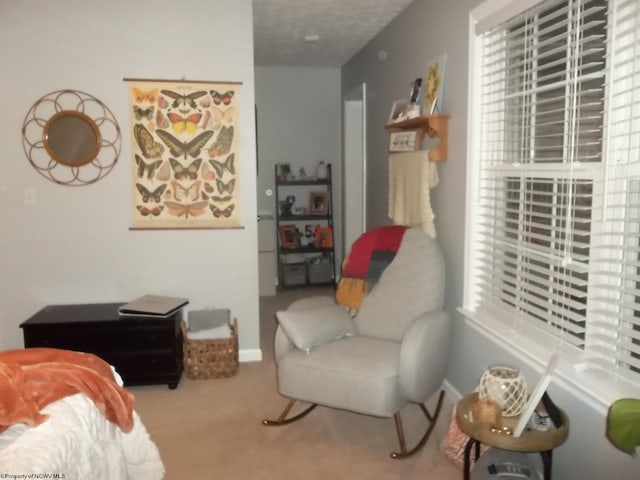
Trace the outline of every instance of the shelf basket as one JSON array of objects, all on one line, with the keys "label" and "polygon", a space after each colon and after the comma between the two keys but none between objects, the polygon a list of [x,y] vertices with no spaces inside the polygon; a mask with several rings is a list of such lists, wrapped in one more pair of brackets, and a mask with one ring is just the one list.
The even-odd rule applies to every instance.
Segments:
[{"label": "shelf basket", "polygon": [[229,338],[215,339],[191,339],[187,338],[187,328],[184,321],[181,326],[184,339],[184,345],[183,360],[185,372],[188,378],[196,379],[224,378],[233,376],[237,371],[239,365],[238,354],[238,330],[237,319],[234,319],[231,329],[231,335]]}]

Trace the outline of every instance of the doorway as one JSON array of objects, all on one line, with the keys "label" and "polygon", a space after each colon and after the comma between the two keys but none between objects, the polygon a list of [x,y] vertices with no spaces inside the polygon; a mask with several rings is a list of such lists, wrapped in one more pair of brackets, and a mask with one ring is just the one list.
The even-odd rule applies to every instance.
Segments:
[{"label": "doorway", "polygon": [[343,103],[343,138],[344,152],[342,174],[342,250],[336,253],[341,254],[340,263],[349,251],[352,244],[360,235],[366,231],[367,167],[366,136],[366,84],[362,83],[361,85],[350,91],[344,96]]}]

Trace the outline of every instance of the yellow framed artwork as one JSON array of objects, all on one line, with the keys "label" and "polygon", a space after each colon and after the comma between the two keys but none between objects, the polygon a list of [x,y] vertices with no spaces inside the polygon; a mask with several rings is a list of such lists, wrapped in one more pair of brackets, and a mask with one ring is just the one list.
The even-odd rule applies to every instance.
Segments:
[{"label": "yellow framed artwork", "polygon": [[424,81],[424,114],[434,114],[443,111],[443,98],[446,62],[446,52],[433,61],[428,65]]}]

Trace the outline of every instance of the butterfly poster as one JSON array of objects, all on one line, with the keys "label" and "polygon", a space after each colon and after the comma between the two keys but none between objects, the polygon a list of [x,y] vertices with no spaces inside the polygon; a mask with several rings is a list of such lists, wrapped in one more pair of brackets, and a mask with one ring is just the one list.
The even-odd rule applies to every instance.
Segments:
[{"label": "butterfly poster", "polygon": [[232,228],[240,226],[237,125],[238,96],[240,83],[141,80],[137,79],[125,79],[128,88],[132,154],[132,229],[200,228]]}]

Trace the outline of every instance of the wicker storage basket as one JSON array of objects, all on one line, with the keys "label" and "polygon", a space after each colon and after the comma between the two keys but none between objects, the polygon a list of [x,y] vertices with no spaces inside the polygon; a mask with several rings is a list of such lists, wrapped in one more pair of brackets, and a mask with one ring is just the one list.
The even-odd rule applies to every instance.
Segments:
[{"label": "wicker storage basket", "polygon": [[182,328],[184,340],[184,349],[183,356],[185,372],[188,378],[197,379],[223,378],[233,376],[237,371],[239,363],[238,358],[238,330],[237,319],[234,319],[231,329],[231,337],[227,338],[207,340],[208,339],[191,339],[187,338],[187,328],[185,322],[182,322]]}]

